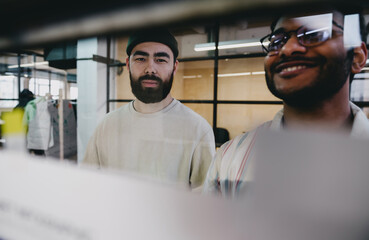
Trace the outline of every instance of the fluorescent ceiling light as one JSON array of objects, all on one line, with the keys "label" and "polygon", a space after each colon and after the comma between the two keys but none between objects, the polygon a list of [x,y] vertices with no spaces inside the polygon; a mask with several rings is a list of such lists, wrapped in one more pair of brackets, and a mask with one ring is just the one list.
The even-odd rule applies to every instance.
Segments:
[{"label": "fluorescent ceiling light", "polygon": [[[233,77],[242,76],[259,75],[264,75],[265,73],[265,71],[256,71],[254,72],[246,72],[234,73],[218,74],[218,77]],[[202,75],[190,75],[186,76],[183,76],[183,79],[189,79],[202,78]],[[211,74],[210,77],[213,77],[213,74]]]},{"label": "fluorescent ceiling light", "polygon": [[250,74],[255,75],[264,75],[265,73],[265,71],[260,71],[258,72],[253,72]]},{"label": "fluorescent ceiling light", "polygon": [[189,79],[200,78],[203,76],[201,75],[191,75],[189,76],[183,76],[183,79]]},{"label": "fluorescent ceiling light", "polygon": [[[42,65],[48,65],[48,61],[43,61],[45,62],[35,62],[31,63],[21,64],[20,67],[30,67]],[[9,69],[14,68],[18,68],[18,65],[12,65],[8,66]]]},{"label": "fluorescent ceiling light", "polygon": [[234,73],[222,74],[218,74],[218,77],[231,77],[244,76],[257,75],[261,75],[266,73],[264,71],[260,71],[258,72],[248,72]]},{"label": "fluorescent ceiling light", "polygon": [[243,72],[241,73],[236,73],[222,74],[218,74],[218,77],[231,77],[240,76],[244,76],[251,75],[251,73],[249,72]]},{"label": "fluorescent ceiling light", "polygon": [[[235,48],[254,47],[261,46],[259,39],[248,39],[244,40],[240,40],[230,41],[219,42],[218,49],[230,49]],[[194,50],[198,52],[199,51],[204,51],[215,50],[215,43],[213,42],[209,43],[195,44]]]}]

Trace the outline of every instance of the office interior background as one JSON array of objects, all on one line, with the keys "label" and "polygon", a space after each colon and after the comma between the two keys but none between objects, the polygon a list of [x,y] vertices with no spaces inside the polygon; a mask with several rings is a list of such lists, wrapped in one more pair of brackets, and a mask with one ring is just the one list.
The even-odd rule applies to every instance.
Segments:
[{"label": "office interior background", "polygon": [[[144,1],[137,3],[130,1],[112,1],[88,6],[82,1],[77,1],[72,9],[61,5],[57,13],[47,11],[49,4],[40,0],[32,3],[20,2],[29,7],[28,11],[23,10],[14,17],[16,21],[7,24],[6,19],[16,8],[16,4],[8,2],[3,10],[2,24],[4,31],[0,36],[0,110],[2,114],[9,112],[19,103],[20,93],[23,89],[29,89],[38,97],[49,95],[54,99],[65,99],[77,102],[78,134],[79,134],[78,159],[82,157],[84,147],[94,128],[103,115],[120,107],[133,99],[129,81],[129,73],[125,64],[126,55],[125,50],[129,34],[134,30],[160,26],[168,27],[177,39],[179,46],[179,67],[174,79],[172,95],[205,118],[217,133],[217,129],[222,128],[228,130],[230,139],[249,130],[261,123],[270,120],[282,106],[282,102],[273,96],[266,87],[263,63],[264,55],[258,40],[270,32],[269,26],[273,19],[281,12],[304,7],[299,1],[277,1],[273,3],[249,1],[159,1],[155,3]],[[362,72],[356,75],[351,85],[350,97],[369,117],[369,60]],[[362,1],[355,1],[363,6],[366,26],[369,22],[369,5]],[[6,148],[6,137],[2,136],[2,148]],[[308,1],[303,4],[317,4],[318,1]],[[91,123],[88,119],[95,119]],[[64,4],[73,4],[68,1]]]}]

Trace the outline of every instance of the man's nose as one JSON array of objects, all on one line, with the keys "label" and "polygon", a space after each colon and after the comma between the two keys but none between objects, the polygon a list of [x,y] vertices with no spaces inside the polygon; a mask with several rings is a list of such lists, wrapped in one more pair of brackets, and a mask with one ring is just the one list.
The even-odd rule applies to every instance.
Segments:
[{"label": "man's nose", "polygon": [[148,74],[154,74],[156,73],[156,69],[154,60],[151,60],[151,59],[147,61],[147,64],[145,68],[145,73]]},{"label": "man's nose", "polygon": [[295,35],[291,36],[283,46],[278,54],[286,56],[290,56],[301,53],[305,53],[307,49],[305,46],[301,45],[298,39]]}]

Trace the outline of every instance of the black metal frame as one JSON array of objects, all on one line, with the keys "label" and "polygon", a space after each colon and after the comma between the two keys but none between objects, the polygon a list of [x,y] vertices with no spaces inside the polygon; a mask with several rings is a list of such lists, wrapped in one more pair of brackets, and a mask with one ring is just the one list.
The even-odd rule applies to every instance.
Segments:
[{"label": "black metal frame", "polygon": [[[282,101],[258,101],[248,100],[244,101],[240,100],[218,100],[218,66],[219,60],[230,59],[235,59],[257,57],[265,56],[265,53],[256,53],[244,55],[225,55],[219,56],[219,52],[218,48],[219,42],[219,30],[220,26],[219,22],[216,22],[213,28],[214,34],[214,39],[215,45],[214,56],[200,57],[178,59],[179,62],[201,61],[212,60],[214,61],[214,75],[213,82],[214,86],[213,91],[213,100],[184,100],[178,99],[183,103],[213,104],[213,126],[214,132],[217,127],[217,118],[218,104],[240,104],[273,105],[282,105]],[[117,67],[122,67],[127,65],[125,63],[121,63],[114,61],[110,61],[111,42],[111,38],[109,35],[107,38],[107,70],[106,74],[107,78],[106,83],[107,88],[106,93],[107,93],[106,100],[106,108],[107,114],[110,110],[110,103],[117,102],[129,102],[133,99],[110,99],[110,68]]]},{"label": "black metal frame", "polygon": [[[34,56],[34,61],[36,61],[36,59],[35,59],[38,55],[40,57],[44,57],[44,56],[38,53],[30,51],[23,51],[21,52],[12,53],[6,52],[1,52],[0,54],[8,55],[12,56],[17,57],[17,62],[18,66],[16,74],[17,74],[17,80],[18,94],[18,98],[0,98],[0,101],[20,101],[21,85],[22,69],[26,69],[21,67],[20,68],[22,55],[32,55]],[[38,69],[38,71],[42,72],[46,72],[50,74],[53,72],[49,70]],[[49,92],[51,87],[50,78],[49,79]],[[55,73],[53,74],[57,74],[59,73]],[[84,60],[86,59],[81,59]]]},{"label": "black metal frame", "polygon": [[219,51],[218,47],[219,43],[219,29],[220,27],[219,22],[216,22],[214,30],[215,30],[214,33],[215,50],[214,55],[214,72],[213,87],[214,85],[213,92],[213,97],[214,101],[213,106],[213,130],[215,134],[217,127],[217,126],[218,98],[218,76],[219,56]]},{"label": "black metal frame", "polygon": [[[179,62],[202,61],[210,60],[214,60],[214,79],[213,100],[184,100],[178,99],[183,103],[213,104],[213,126],[214,132],[217,127],[217,110],[218,104],[236,104],[259,105],[281,105],[284,103],[281,101],[271,101],[245,100],[247,101],[239,100],[218,100],[218,64],[219,60],[230,59],[236,59],[258,57],[262,57],[267,55],[263,52],[244,55],[223,55],[219,56],[218,43],[219,45],[219,22],[216,22],[213,29],[214,31],[214,41],[216,47],[214,51],[214,56],[200,57],[178,59]],[[110,110],[110,103],[115,102],[129,102],[133,99],[110,99],[110,68],[115,67],[122,67],[127,65],[125,63],[121,63],[114,61],[110,61],[111,38],[109,35],[107,38],[107,91],[106,108],[108,113]],[[361,101],[355,101],[354,103],[361,108],[365,107],[369,107],[369,102]]]}]

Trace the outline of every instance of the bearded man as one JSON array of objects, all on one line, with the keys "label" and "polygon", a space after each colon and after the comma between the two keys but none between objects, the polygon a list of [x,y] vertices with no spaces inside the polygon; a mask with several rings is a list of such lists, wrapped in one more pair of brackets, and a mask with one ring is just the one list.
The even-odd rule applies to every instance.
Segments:
[{"label": "bearded man", "polygon": [[157,29],[143,32],[138,32],[130,36],[126,50],[128,56],[126,64],[129,71],[132,91],[136,99],[124,106],[108,114],[97,128],[88,145],[84,162],[97,165],[101,167],[119,169],[136,173],[166,182],[174,182],[188,186],[192,189],[200,187],[203,183],[210,163],[215,153],[215,143],[213,130],[206,120],[171,96],[170,92],[174,76],[178,66],[178,49],[177,42],[173,35],[166,29]]}]

